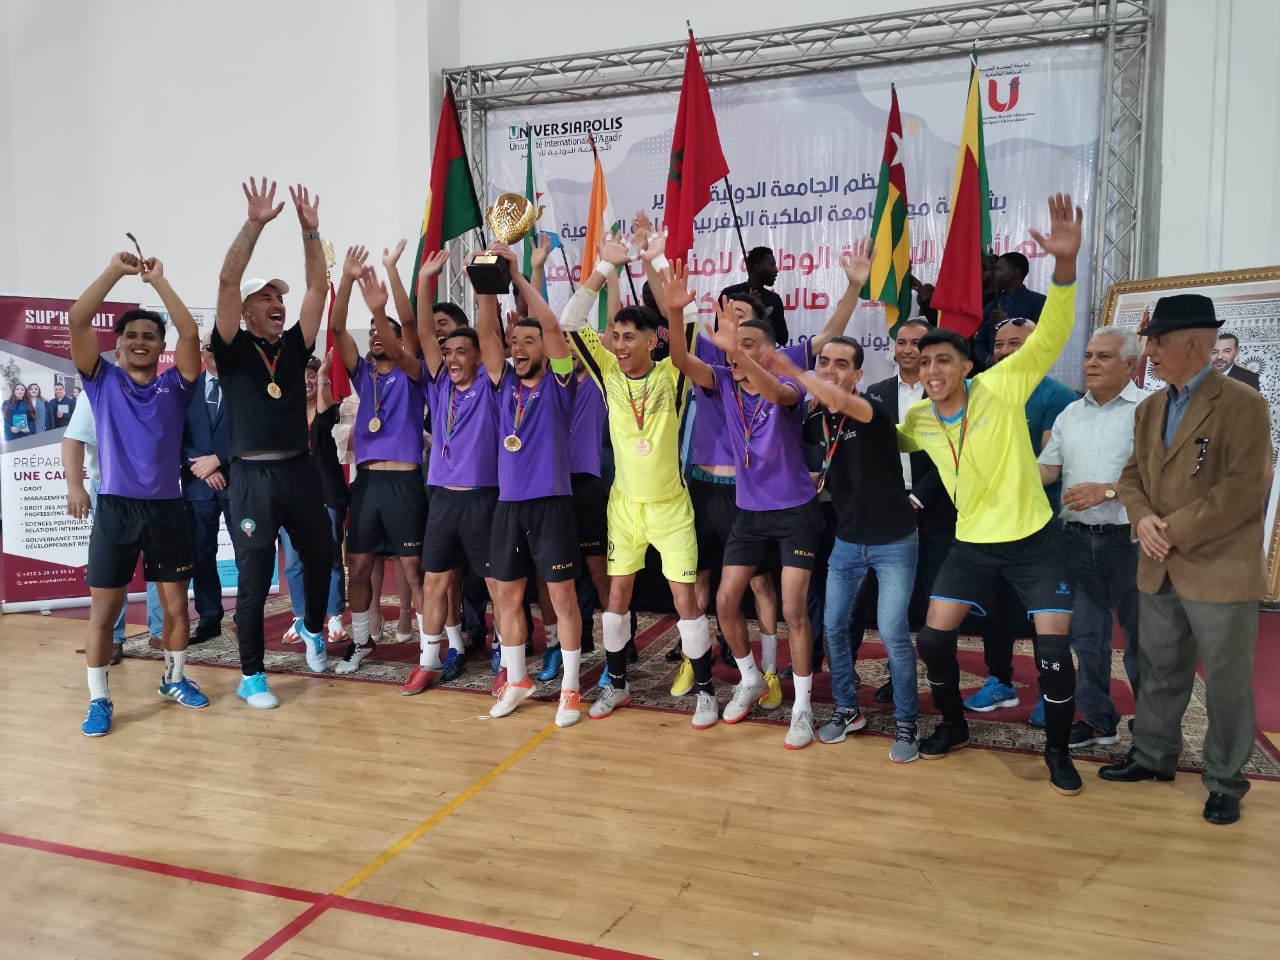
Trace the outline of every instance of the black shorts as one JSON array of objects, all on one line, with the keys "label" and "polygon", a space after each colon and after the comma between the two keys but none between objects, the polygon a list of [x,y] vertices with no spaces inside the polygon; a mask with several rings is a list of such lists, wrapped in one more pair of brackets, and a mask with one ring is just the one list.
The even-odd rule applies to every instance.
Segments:
[{"label": "black shorts", "polygon": [[461,569],[464,561],[475,571],[485,570],[489,557],[491,533],[498,493],[497,487],[482,487],[466,490],[454,490],[433,486],[430,493],[430,518],[423,540],[421,555],[422,571],[440,573]]},{"label": "black shorts", "polygon": [[347,549],[350,554],[369,554],[399,557],[420,556],[427,515],[427,498],[419,470],[360,470],[352,486]]},{"label": "black shorts", "polygon": [[698,547],[698,571],[720,569],[724,554],[738,511],[736,504],[736,486],[734,482],[722,483],[690,478],[689,489],[694,515],[695,534]]},{"label": "black shorts", "polygon": [[579,552],[582,557],[605,555],[607,542],[607,507],[609,492],[608,487],[600,477],[586,473],[576,473],[571,476],[573,503],[576,521]]},{"label": "black shorts", "polygon": [[126,587],[132,579],[140,553],[143,558],[144,578],[151,582],[180,582],[188,580],[192,575],[194,559],[192,529],[186,501],[182,499],[146,500],[113,495],[99,495],[90,538],[87,583],[90,588],[115,589]]},{"label": "black shorts", "polygon": [[493,515],[490,554],[486,575],[502,582],[512,582],[535,575],[546,583],[576,579],[579,558],[578,541],[572,496],[555,496],[521,501],[498,501]]},{"label": "black shorts", "polygon": [[1072,609],[1072,592],[1068,581],[1061,527],[1055,519],[1039,531],[1022,540],[997,543],[975,543],[955,540],[932,586],[931,599],[968,603],[976,615],[986,616],[1006,583],[1013,588],[1028,613],[1070,613]]},{"label": "black shorts", "polygon": [[822,510],[816,496],[805,504],[785,509],[762,511],[739,510],[724,551],[723,566],[749,566],[758,569],[766,569],[771,557],[771,548],[775,546],[782,567],[793,567],[813,571],[824,525]]}]

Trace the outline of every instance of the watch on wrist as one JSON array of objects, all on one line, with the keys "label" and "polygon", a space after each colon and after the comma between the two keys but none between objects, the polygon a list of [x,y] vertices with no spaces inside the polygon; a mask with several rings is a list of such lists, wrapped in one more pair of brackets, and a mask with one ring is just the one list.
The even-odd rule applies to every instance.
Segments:
[{"label": "watch on wrist", "polygon": [[318,380],[319,385],[324,386],[331,386],[331,380],[326,379],[324,380]]},{"label": "watch on wrist", "polygon": [[1104,495],[1107,500],[1112,500],[1116,499],[1117,495],[1117,491],[1111,487],[1107,487],[1104,491]]},{"label": "watch on wrist", "polygon": [[302,236],[304,240],[316,240],[320,239],[321,235],[319,231],[304,231]]}]

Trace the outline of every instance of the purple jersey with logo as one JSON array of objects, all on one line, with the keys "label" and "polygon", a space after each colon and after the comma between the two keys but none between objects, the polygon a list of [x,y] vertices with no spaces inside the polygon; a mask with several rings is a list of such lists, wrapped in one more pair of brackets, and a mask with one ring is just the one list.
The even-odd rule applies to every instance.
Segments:
[{"label": "purple jersey with logo", "polygon": [[[736,502],[740,509],[756,511],[777,510],[803,505],[817,495],[805,461],[802,434],[807,411],[804,387],[794,379],[782,377],[781,382],[795,388],[800,400],[792,407],[781,407],[737,388],[730,366],[713,366],[718,397],[735,458],[734,465],[737,469]],[[746,440],[747,425],[750,425],[750,444]]]},{"label": "purple jersey with logo", "polygon": [[[689,463],[704,466],[735,466],[739,461],[736,449],[732,446],[721,403],[714,392],[695,388],[695,412],[690,445]],[[695,355],[709,365],[718,366],[728,365],[726,355],[700,330],[692,349]],[[778,349],[801,369],[812,369],[814,359],[809,350],[809,339]]]},{"label": "purple jersey with logo", "polygon": [[[571,496],[569,447],[574,398],[579,384],[568,357],[552,363],[556,366],[568,365],[567,372],[548,371],[533,389],[524,385],[508,364],[498,385],[498,475],[499,499],[503,501],[521,501],[553,496]],[[507,450],[506,437],[518,437],[519,451]],[[524,410],[518,427],[515,421],[518,409]]]},{"label": "purple jersey with logo", "polygon": [[[425,403],[422,387],[397,366],[383,374],[378,373],[374,364],[362,356],[350,372],[352,386],[360,400],[352,435],[357,465],[371,461],[380,460],[422,464],[423,430]],[[369,425],[376,415],[381,427],[375,432],[370,432]],[[422,377],[427,376],[423,367]]]},{"label": "purple jersey with logo", "polygon": [[601,476],[601,453],[607,412],[600,388],[592,378],[588,376],[578,384],[573,406],[570,453],[570,474],[586,473],[596,476]]},{"label": "purple jersey with logo", "polygon": [[429,464],[428,483],[433,486],[470,488],[498,486],[497,458],[500,440],[497,428],[496,390],[483,366],[479,368],[476,379],[469,387],[456,389],[443,362],[436,378],[427,377],[424,382],[432,423],[432,445]]},{"label": "purple jersey with logo", "polygon": [[119,367],[104,358],[99,361],[93,377],[83,377],[84,389],[94,414],[101,476],[100,493],[137,499],[156,500],[182,498],[181,469],[183,433],[187,410],[194,392],[175,367],[168,368],[149,384],[139,386]]}]

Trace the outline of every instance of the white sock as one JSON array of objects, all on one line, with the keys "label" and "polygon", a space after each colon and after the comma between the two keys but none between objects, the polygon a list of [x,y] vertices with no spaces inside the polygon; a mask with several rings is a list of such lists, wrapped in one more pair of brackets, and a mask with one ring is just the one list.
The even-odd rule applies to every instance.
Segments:
[{"label": "white sock", "polygon": [[426,636],[423,618],[423,614],[417,612],[416,617],[416,621],[420,637]]},{"label": "white sock", "polygon": [[777,649],[778,641],[776,635],[762,634],[760,635],[761,647],[761,668],[764,673],[777,673]]},{"label": "white sock", "polygon": [[501,646],[501,662],[507,671],[507,682],[521,684],[527,679],[526,660],[524,644],[517,646]]},{"label": "white sock", "polygon": [[420,642],[420,666],[428,669],[439,670],[442,666],[440,651],[443,639],[440,635],[424,635]]},{"label": "white sock", "polygon": [[627,615],[605,611],[602,616],[602,632],[604,645],[607,652],[618,652],[625,649],[629,638],[629,619]]},{"label": "white sock", "polygon": [[446,624],[445,629],[449,647],[463,654],[465,648],[461,624],[451,625]]},{"label": "white sock", "polygon": [[558,633],[558,624],[553,624],[544,626],[544,630],[546,635],[546,647],[548,650],[553,649],[559,646]]},{"label": "white sock", "polygon": [[87,667],[87,676],[90,695],[91,699],[110,699],[108,688],[108,666],[101,667]]},{"label": "white sock", "polygon": [[166,658],[169,662],[169,670],[168,683],[180,683],[183,679],[188,650],[182,650],[180,651],[166,651]]},{"label": "white sock", "polygon": [[677,626],[681,639],[683,654],[692,661],[698,659],[710,651],[712,642],[708,620],[705,615],[696,619],[690,620],[679,620]]},{"label": "white sock", "polygon": [[563,677],[561,685],[561,690],[579,690],[579,677],[581,658],[581,654],[580,650],[563,650]]},{"label": "white sock", "polygon": [[165,667],[163,675],[163,683],[168,683],[172,682],[171,675],[173,670],[174,656],[174,652],[167,649],[163,651],[164,655]]},{"label": "white sock", "polygon": [[753,653],[749,650],[745,657],[735,657],[735,661],[740,671],[743,684],[763,683],[763,677],[755,661]]},{"label": "white sock", "polygon": [[370,620],[368,610],[358,613],[353,611],[351,615],[351,630],[352,640],[359,646],[367,645],[370,639]]},{"label": "white sock", "polygon": [[813,678],[811,674],[807,676],[801,676],[794,674],[792,679],[794,692],[793,714],[802,711],[812,711],[811,702],[811,695]]}]

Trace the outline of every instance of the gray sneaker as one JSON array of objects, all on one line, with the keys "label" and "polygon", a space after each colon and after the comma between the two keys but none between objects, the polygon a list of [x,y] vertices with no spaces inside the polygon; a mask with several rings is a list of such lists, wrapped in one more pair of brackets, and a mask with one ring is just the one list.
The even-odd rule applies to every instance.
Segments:
[{"label": "gray sneaker", "polygon": [[810,745],[814,741],[813,716],[811,710],[803,710],[797,711],[793,709],[790,729],[784,740],[784,746],[790,750],[800,750]]},{"label": "gray sneaker", "polygon": [[692,716],[692,726],[694,730],[705,730],[715,725],[719,719],[717,702],[713,693],[705,691],[698,691],[695,709]]},{"label": "gray sneaker", "polygon": [[601,719],[609,716],[618,708],[630,704],[631,698],[628,686],[618,690],[611,684],[601,690],[588,712],[590,719]]},{"label": "gray sneaker", "polygon": [[751,710],[755,706],[767,689],[762,675],[757,681],[751,682],[743,681],[736,685],[729,703],[724,707],[723,718],[727,724],[735,724],[747,717]]},{"label": "gray sneaker", "polygon": [[892,762],[901,764],[915,761],[919,755],[919,745],[915,723],[897,725],[895,741],[890,750],[889,757]]},{"label": "gray sneaker", "polygon": [[818,730],[818,739],[825,744],[835,744],[845,741],[847,733],[860,731],[867,726],[868,722],[856,706],[850,709],[836,707],[829,721]]}]

